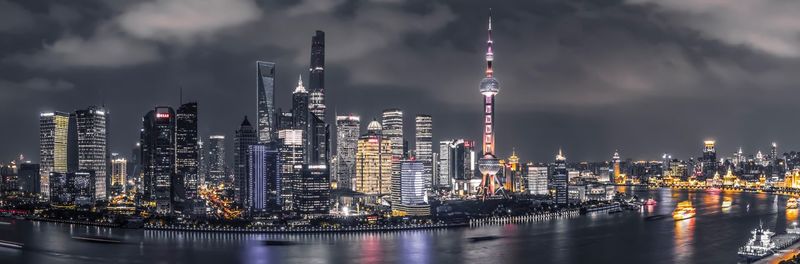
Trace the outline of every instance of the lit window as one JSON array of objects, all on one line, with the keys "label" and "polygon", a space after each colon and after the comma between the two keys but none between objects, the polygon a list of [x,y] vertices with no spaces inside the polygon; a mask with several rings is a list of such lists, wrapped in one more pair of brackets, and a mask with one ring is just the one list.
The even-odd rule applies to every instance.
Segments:
[{"label": "lit window", "polygon": [[491,105],[486,105],[485,113],[492,113],[492,109]]},{"label": "lit window", "polygon": [[487,124],[491,124],[492,122],[492,120],[491,115],[486,115],[485,118],[485,123]]}]

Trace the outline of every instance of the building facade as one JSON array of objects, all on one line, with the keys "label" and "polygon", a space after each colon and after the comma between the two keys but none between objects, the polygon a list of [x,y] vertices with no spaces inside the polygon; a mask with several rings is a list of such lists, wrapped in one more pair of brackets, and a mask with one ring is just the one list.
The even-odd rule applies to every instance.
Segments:
[{"label": "building facade", "polygon": [[275,120],[276,115],[275,110],[275,90],[276,64],[271,62],[258,61],[256,62],[257,72],[257,127],[259,143],[265,143],[273,141],[275,130]]},{"label": "building facade", "polygon": [[336,116],[337,139],[336,152],[336,159],[337,163],[335,175],[338,188],[349,190],[353,190],[353,180],[355,177],[355,171],[356,157],[358,146],[358,139],[360,135],[360,116],[349,115],[345,116]]},{"label": "building facade", "polygon": [[65,174],[67,171],[67,153],[69,122],[69,114],[60,112],[46,112],[40,114],[40,138],[39,142],[40,148],[40,191],[44,200],[50,199],[49,177],[50,173],[60,173]]},{"label": "building facade", "polygon": [[[381,125],[376,121],[372,121],[368,126],[368,132],[359,138],[357,145],[356,163],[355,167],[356,171],[356,176],[353,182],[355,191],[369,195],[389,195],[393,185],[393,152],[391,140],[383,135]],[[399,189],[397,193],[399,196]]]},{"label": "building facade", "polygon": [[432,138],[433,134],[433,128],[432,117],[429,115],[417,115],[415,118],[415,158],[423,164],[424,168],[423,177],[425,181],[424,187],[426,191],[431,191],[434,186],[439,187],[438,179],[433,179],[433,142]]}]

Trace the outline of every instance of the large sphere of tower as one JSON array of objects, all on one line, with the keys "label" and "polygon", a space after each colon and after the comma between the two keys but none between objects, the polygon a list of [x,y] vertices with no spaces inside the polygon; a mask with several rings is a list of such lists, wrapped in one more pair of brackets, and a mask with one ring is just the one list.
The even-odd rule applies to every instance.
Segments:
[{"label": "large sphere of tower", "polygon": [[499,82],[493,77],[486,77],[481,80],[480,85],[480,92],[483,94],[497,94],[499,91]]},{"label": "large sphere of tower", "polygon": [[495,175],[502,169],[502,165],[499,161],[494,155],[490,154],[485,154],[478,162],[478,168],[482,175]]}]

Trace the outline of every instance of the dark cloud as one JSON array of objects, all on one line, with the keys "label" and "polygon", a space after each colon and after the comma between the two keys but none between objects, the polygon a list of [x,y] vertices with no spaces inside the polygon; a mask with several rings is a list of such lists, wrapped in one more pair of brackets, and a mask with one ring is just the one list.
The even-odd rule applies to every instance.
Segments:
[{"label": "dark cloud", "polygon": [[747,151],[766,150],[770,141],[778,141],[782,150],[799,149],[793,102],[800,94],[797,88],[799,19],[794,16],[796,3],[739,1],[741,6],[716,8],[717,1],[648,1],[644,0],[564,1],[434,1],[412,0],[202,1],[173,0],[117,1],[84,1],[68,5],[61,1],[3,2],[31,19],[13,28],[27,28],[26,33],[1,29],[0,55],[0,82],[5,121],[20,129],[5,129],[0,156],[6,160],[21,152],[34,158],[38,148],[38,111],[49,110],[67,111],[105,102],[113,114],[113,151],[127,154],[137,139],[141,116],[155,105],[178,105],[178,87],[184,87],[185,100],[199,100],[201,133],[205,137],[213,133],[231,134],[244,115],[255,116],[255,59],[278,62],[277,96],[281,107],[286,108],[298,74],[306,78],[311,35],[317,29],[326,31],[326,84],[331,112],[360,114],[363,121],[378,117],[382,109],[396,107],[406,110],[406,135],[413,135],[413,114],[433,114],[435,140],[451,138],[479,138],[481,113],[477,83],[483,76],[487,9],[492,6],[494,15],[496,74],[502,85],[498,100],[498,151],[504,157],[514,147],[524,160],[550,160],[560,146],[570,159],[606,159],[618,148],[624,158],[655,159],[665,152],[684,158],[699,154],[702,139],[717,138],[723,157],[741,146]]}]

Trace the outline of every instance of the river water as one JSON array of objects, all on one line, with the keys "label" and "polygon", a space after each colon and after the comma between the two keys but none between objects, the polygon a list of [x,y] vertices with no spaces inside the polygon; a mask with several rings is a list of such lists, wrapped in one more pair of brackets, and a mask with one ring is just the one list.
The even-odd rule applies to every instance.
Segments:
[{"label": "river water", "polygon": [[[245,234],[131,230],[15,220],[11,225],[0,225],[0,240],[25,243],[23,250],[0,248],[0,263],[322,263],[613,263],[735,263],[738,259],[736,251],[750,236],[749,232],[762,222],[765,227],[783,233],[787,224],[797,221],[797,211],[784,209],[786,197],[760,193],[725,192],[715,195],[693,191],[664,189],[652,190],[630,187],[625,190],[644,198],[652,197],[659,202],[656,206],[644,208],[639,212],[627,212],[616,214],[595,213],[570,219],[558,219],[542,222],[431,230],[419,230],[379,233],[321,234]],[[670,215],[677,202],[691,199],[697,209],[697,217],[677,222],[668,217],[655,220],[645,220],[650,215]],[[83,235],[109,236],[125,242],[121,244],[107,244],[78,241],[70,237]],[[265,245],[260,241],[289,241],[292,245]],[[723,197],[732,197],[732,208],[721,208]],[[486,238],[473,241],[477,237]]]}]

